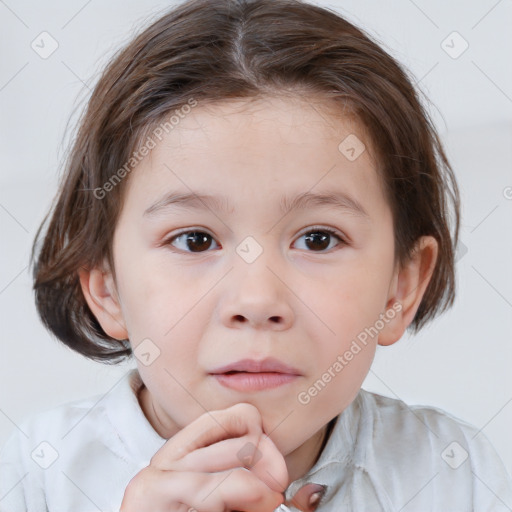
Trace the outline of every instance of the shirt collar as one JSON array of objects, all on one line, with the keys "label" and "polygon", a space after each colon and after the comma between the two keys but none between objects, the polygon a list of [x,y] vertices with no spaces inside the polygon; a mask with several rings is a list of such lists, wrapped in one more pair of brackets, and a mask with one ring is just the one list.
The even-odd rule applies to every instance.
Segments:
[{"label": "shirt collar", "polygon": [[141,469],[149,464],[152,457],[163,445],[167,440],[159,435],[147,419],[138,401],[138,392],[143,384],[141,377],[137,369],[130,369],[107,396],[105,400],[106,413],[115,431],[127,450],[129,456]]}]

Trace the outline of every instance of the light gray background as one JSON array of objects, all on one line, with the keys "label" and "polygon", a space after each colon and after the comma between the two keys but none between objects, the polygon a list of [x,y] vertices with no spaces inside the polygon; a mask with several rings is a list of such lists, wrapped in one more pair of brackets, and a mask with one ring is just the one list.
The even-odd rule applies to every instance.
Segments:
[{"label": "light gray background", "polygon": [[[457,265],[458,295],[455,307],[416,337],[406,336],[392,347],[379,347],[374,365],[363,387],[414,404],[434,405],[478,427],[492,442],[512,474],[512,443],[509,432],[512,421],[512,266],[512,73],[510,52],[512,48],[512,2],[508,0],[451,1],[399,0],[389,2],[349,0],[317,4],[333,7],[377,37],[394,56],[406,65],[433,103],[431,111],[452,160],[461,187],[463,207],[461,239],[468,252],[462,251]],[[45,331],[36,314],[27,266],[30,244],[56,190],[59,166],[70,134],[64,137],[66,125],[73,110],[72,122],[104,64],[116,49],[171,2],[120,0],[106,2],[77,0],[56,2],[0,0],[0,130],[0,222],[1,229],[0,302],[1,325],[0,386],[0,446],[23,419],[58,404],[109,391],[133,364],[113,368],[88,361],[58,343]],[[42,31],[48,31],[60,46],[48,59],[42,59],[30,46]],[[455,60],[440,45],[455,30],[469,43],[469,48]],[[461,43],[453,37],[446,42],[456,51]]]}]

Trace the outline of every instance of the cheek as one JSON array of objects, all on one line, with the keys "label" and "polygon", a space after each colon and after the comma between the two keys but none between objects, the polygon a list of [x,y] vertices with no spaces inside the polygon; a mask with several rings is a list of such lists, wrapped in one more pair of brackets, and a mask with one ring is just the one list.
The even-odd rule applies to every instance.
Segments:
[{"label": "cheek", "polygon": [[[359,380],[359,374],[365,376],[373,359],[378,336],[370,329],[375,326],[385,309],[390,275],[391,262],[387,261],[386,251],[372,252],[361,253],[341,267],[327,279],[320,282],[312,280],[302,292],[302,296],[307,297],[307,305],[310,311],[304,310],[304,314],[311,320],[303,321],[310,340],[314,340],[317,360],[314,365],[315,371],[321,373],[333,365],[338,356],[351,351],[358,354],[347,353],[347,356],[352,359],[343,370],[348,382],[355,382]],[[345,380],[345,377],[337,377],[337,381]],[[316,313],[313,317],[311,311]]]},{"label": "cheek", "polygon": [[175,336],[184,323],[190,323],[190,318],[194,312],[194,306],[198,301],[201,295],[207,291],[204,286],[199,286],[200,280],[191,279],[184,273],[172,267],[167,259],[160,257],[137,257],[133,254],[130,258],[119,262],[118,272],[123,314],[132,342],[147,337],[164,341]]},{"label": "cheek", "polygon": [[323,322],[319,322],[326,335],[339,337],[342,333],[344,337],[357,334],[357,330],[365,327],[369,322],[373,323],[381,312],[385,301],[388,283],[386,278],[387,270],[375,258],[362,254],[336,269],[328,276],[321,281],[313,279],[302,289],[301,296],[307,298],[306,304]]}]

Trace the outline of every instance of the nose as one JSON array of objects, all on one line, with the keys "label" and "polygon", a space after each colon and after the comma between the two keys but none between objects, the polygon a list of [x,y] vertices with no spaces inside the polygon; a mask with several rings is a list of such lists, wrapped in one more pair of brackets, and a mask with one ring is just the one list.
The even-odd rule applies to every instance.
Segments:
[{"label": "nose", "polygon": [[281,330],[287,330],[294,322],[294,312],[289,302],[292,295],[283,273],[276,270],[268,265],[269,261],[261,255],[255,262],[248,264],[243,261],[238,261],[233,272],[230,272],[229,282],[226,282],[223,297],[220,304],[222,320],[225,326],[232,328],[243,328]]}]

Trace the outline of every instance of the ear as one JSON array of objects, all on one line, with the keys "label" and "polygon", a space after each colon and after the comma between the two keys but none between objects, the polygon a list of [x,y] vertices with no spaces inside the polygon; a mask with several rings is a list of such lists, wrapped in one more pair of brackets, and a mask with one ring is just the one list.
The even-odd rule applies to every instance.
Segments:
[{"label": "ear", "polygon": [[393,310],[396,314],[386,323],[384,328],[379,334],[378,344],[386,346],[394,343],[402,337],[406,329],[413,320],[433,273],[437,259],[438,251],[438,242],[433,236],[423,236],[419,240],[410,259],[402,269],[396,268],[391,284],[386,310]]},{"label": "ear", "polygon": [[99,268],[94,268],[90,270],[82,267],[79,271],[79,277],[82,290],[85,298],[89,307],[105,332],[107,334],[113,338],[120,340],[128,339],[128,334],[124,320],[117,291],[114,280],[110,271]]}]

